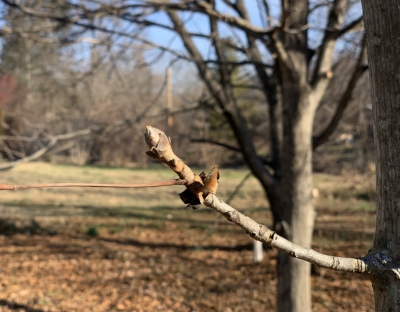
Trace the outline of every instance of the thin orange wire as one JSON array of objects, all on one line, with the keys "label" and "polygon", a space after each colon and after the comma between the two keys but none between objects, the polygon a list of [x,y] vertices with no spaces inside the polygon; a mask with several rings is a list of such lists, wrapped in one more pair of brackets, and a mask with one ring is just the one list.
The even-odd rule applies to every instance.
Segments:
[{"label": "thin orange wire", "polygon": [[184,180],[177,179],[173,180],[166,181],[145,183],[133,184],[107,184],[85,183],[54,183],[32,184],[22,185],[4,184],[0,184],[0,190],[19,190],[39,188],[60,187],[94,187],[117,188],[140,188],[157,187],[179,185],[183,185],[188,181]]}]

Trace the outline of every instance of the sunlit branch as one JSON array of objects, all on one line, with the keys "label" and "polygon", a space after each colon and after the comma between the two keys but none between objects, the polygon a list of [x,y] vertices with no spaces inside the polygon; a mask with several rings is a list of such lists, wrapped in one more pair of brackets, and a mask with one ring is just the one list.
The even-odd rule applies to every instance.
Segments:
[{"label": "sunlit branch", "polygon": [[[195,173],[180,159],[174,153],[170,142],[166,134],[159,129],[148,126],[146,127],[145,138],[146,144],[152,149],[146,153],[151,158],[159,160],[168,165],[181,179],[187,177],[192,180],[185,184],[189,191],[196,195],[204,205],[211,208],[221,214],[228,220],[244,229],[248,235],[254,239],[262,242],[269,246],[274,247],[286,253],[291,257],[301,259],[325,268],[346,272],[357,273],[371,274],[371,270],[379,270],[379,264],[375,264],[375,259],[363,258],[348,258],[331,256],[319,253],[311,249],[304,248],[284,238],[263,225],[246,216],[224,202],[215,195],[216,191],[206,193],[206,179],[203,183]],[[212,172],[214,168],[218,168],[218,166],[214,166]]]},{"label": "sunlit branch", "polygon": [[368,273],[368,264],[362,259],[338,257],[326,255],[315,251],[311,249],[304,248],[280,236],[265,226],[258,223],[249,217],[245,216],[237,210],[222,201],[216,196],[210,193],[205,199],[204,204],[221,214],[228,220],[244,229],[253,239],[260,241],[268,246],[274,247],[284,252],[294,258],[298,258],[322,267],[339,271],[355,273]]}]

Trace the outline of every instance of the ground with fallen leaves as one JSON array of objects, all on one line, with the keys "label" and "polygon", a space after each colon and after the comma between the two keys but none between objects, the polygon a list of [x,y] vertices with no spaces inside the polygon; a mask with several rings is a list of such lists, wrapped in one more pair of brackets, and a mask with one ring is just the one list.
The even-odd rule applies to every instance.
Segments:
[{"label": "ground with fallen leaves", "polygon": [[[183,188],[177,186],[157,189],[137,190],[90,189],[49,189],[0,193],[0,311],[193,311],[273,311],[275,306],[275,292],[277,277],[275,270],[277,251],[270,249],[264,250],[264,260],[257,265],[252,262],[251,239],[241,230],[206,208],[194,211],[185,210],[177,195]],[[313,248],[324,253],[340,256],[363,256],[372,244],[374,226],[373,177],[345,177],[319,174],[314,177],[319,196],[315,200],[317,211]],[[149,170],[79,167],[34,163],[22,166],[1,175],[0,183],[69,182],[127,183],[157,181],[174,178],[173,173],[161,167]],[[373,311],[373,294],[370,282],[362,276],[316,268],[312,277],[313,311]],[[262,191],[254,178],[249,178],[230,203],[246,214],[265,224],[270,225],[270,218]],[[219,196],[226,201],[246,174],[245,170],[222,170]]]}]

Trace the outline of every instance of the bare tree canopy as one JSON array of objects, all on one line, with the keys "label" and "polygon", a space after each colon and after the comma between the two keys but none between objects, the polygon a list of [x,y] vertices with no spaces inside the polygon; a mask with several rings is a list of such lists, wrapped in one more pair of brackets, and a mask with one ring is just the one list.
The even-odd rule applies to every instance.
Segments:
[{"label": "bare tree canopy", "polygon": [[[282,237],[306,248],[310,248],[314,221],[314,208],[312,200],[312,151],[326,141],[335,130],[350,100],[358,80],[366,70],[365,42],[363,38],[363,20],[359,2],[336,0],[332,2],[297,0],[275,2],[271,1],[217,0],[198,1],[128,1],[116,3],[94,1],[72,2],[39,2],[2,0],[8,7],[32,18],[47,21],[41,28],[22,24],[4,27],[3,32],[42,43],[85,44],[101,46],[115,57],[139,46],[144,51],[142,64],[168,66],[178,61],[189,63],[195,67],[206,89],[198,103],[203,115],[192,115],[191,124],[185,127],[208,123],[212,126],[203,131],[198,131],[193,139],[216,144],[241,153],[247,165],[265,190],[274,218],[274,230]],[[311,311],[310,265],[281,253],[278,258],[279,279],[277,297],[277,311]],[[329,89],[334,61],[340,51],[349,50],[349,46],[355,51],[356,59],[347,84],[331,118],[318,134],[314,135],[313,126],[317,111]]]}]

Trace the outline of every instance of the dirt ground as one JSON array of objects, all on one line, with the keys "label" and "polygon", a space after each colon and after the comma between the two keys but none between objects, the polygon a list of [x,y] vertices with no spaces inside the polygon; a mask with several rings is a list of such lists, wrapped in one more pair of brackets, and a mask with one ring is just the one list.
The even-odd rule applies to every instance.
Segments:
[{"label": "dirt ground", "polygon": [[[205,208],[194,211],[184,210],[177,196],[182,187],[145,190],[48,189],[0,193],[0,311],[182,311],[273,311],[275,306],[275,292],[277,277],[275,270],[277,251],[270,249],[265,250],[263,263],[252,263],[251,240],[244,232]],[[317,213],[313,249],[336,256],[363,256],[372,244],[374,228],[374,207],[371,177],[350,177],[321,175],[315,175],[315,184],[320,193],[316,201]],[[174,178],[168,170],[136,170],[103,168],[75,167],[36,163],[19,167],[0,176],[0,183],[61,182],[131,182],[157,181]],[[373,311],[373,294],[370,282],[362,276],[345,274],[324,269],[316,269],[312,277],[313,311]],[[268,225],[270,218],[262,192],[255,179],[249,179],[230,204],[259,221]],[[219,196],[225,201],[247,173],[247,171],[222,170]]]}]

